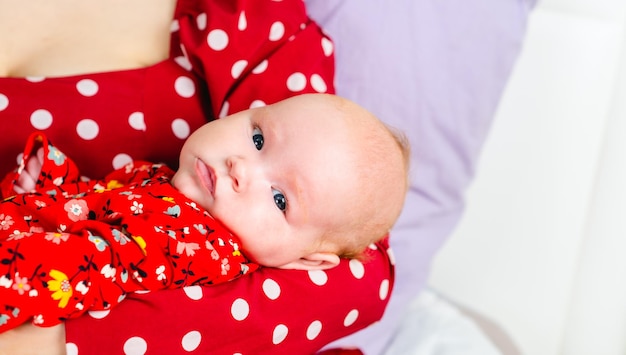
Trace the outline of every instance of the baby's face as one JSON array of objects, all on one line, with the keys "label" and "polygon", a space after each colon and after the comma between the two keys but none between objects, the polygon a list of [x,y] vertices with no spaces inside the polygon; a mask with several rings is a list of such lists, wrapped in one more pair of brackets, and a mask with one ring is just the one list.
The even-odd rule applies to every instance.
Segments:
[{"label": "baby's face", "polygon": [[273,105],[245,111],[209,123],[197,130],[189,137],[181,151],[180,167],[173,179],[173,185],[188,197],[194,200],[241,239],[245,252],[255,261],[263,265],[279,267],[319,251],[322,235],[350,206],[346,188],[352,188],[350,172],[353,166],[350,151],[354,149],[347,124],[336,116],[341,112],[321,99],[296,98]]}]

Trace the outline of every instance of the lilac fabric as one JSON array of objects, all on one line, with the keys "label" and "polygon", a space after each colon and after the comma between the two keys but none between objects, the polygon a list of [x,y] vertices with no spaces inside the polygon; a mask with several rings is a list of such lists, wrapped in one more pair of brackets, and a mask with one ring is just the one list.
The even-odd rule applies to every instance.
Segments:
[{"label": "lilac fabric", "polygon": [[411,187],[402,216],[393,231],[391,241],[396,260],[396,283],[388,309],[382,322],[333,345],[358,346],[368,354],[381,354],[390,341],[408,304],[424,287],[433,257],[457,224],[464,207],[464,194],[474,175],[477,160],[503,90],[522,45],[527,18],[536,0],[307,0],[309,13],[335,41],[337,65],[336,81],[337,93],[361,104],[389,124],[405,131],[412,145],[412,160]]}]

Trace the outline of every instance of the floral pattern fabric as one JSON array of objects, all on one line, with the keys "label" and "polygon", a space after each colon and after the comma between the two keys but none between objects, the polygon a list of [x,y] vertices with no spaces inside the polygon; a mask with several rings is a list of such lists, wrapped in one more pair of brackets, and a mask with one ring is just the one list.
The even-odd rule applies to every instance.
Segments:
[{"label": "floral pattern fabric", "polygon": [[[96,181],[81,180],[74,163],[59,150],[50,144],[45,136],[37,133],[29,139],[21,167],[4,179],[2,189],[4,199],[0,205],[0,331],[7,330],[27,321],[43,326],[51,326],[89,311],[107,310],[119,303],[130,292],[215,284],[230,280],[257,269],[242,254],[237,239],[200,207],[177,191],[169,182],[173,172],[162,164],[135,162],[108,175],[104,180]],[[14,183],[23,171],[26,161],[41,144],[44,151],[44,161],[36,192],[15,195],[11,193]]]}]

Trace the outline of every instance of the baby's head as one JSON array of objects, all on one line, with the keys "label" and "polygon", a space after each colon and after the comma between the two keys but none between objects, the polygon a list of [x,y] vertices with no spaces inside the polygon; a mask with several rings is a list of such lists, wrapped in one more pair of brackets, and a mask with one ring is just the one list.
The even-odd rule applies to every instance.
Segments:
[{"label": "baby's head", "polygon": [[356,257],[371,243],[383,237],[390,229],[400,214],[407,188],[408,148],[404,139],[390,130],[374,116],[356,104],[336,96],[320,94],[309,94],[294,97],[272,105],[248,110],[211,122],[200,128],[189,137],[181,152],[180,167],[172,182],[183,194],[194,200],[241,239],[244,252],[254,261],[267,266],[301,269],[321,269],[335,266],[339,261],[339,256]]}]

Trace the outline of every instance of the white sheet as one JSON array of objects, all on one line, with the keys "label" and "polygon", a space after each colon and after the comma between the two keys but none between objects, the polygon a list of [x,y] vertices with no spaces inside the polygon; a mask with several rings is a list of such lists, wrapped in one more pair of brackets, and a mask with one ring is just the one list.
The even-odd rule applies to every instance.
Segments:
[{"label": "white sheet", "polygon": [[473,320],[462,313],[453,305],[429,289],[425,289],[412,303],[400,329],[384,355],[503,355],[476,324]]}]

